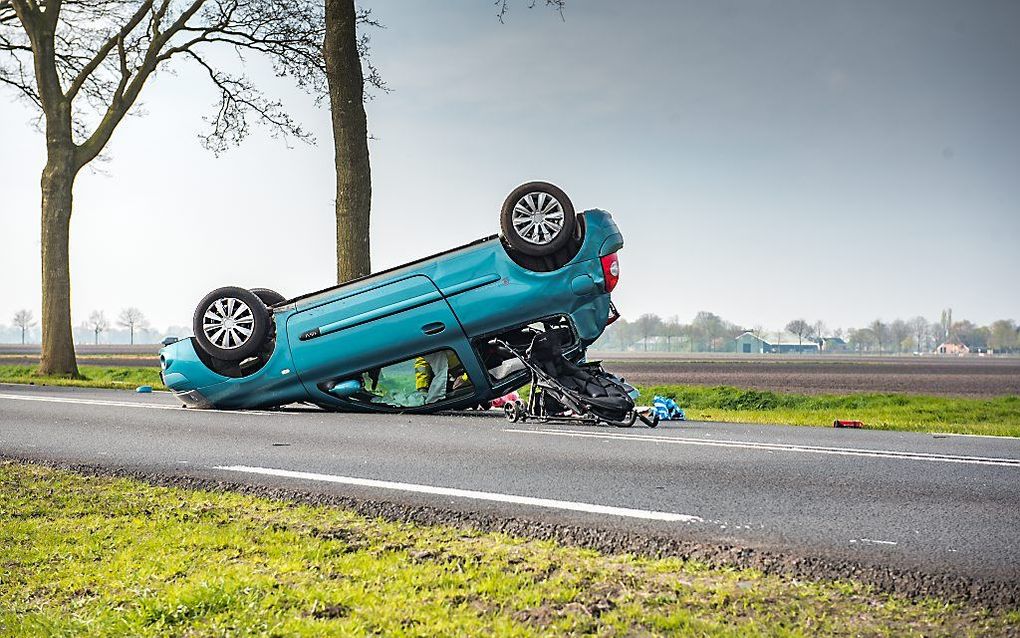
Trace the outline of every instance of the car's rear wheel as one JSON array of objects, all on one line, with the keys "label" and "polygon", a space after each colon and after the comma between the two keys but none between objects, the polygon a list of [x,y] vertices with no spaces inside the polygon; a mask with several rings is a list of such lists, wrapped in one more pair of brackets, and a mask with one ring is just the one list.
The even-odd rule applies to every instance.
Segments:
[{"label": "car's rear wheel", "polygon": [[257,296],[263,303],[266,307],[271,307],[286,301],[286,297],[279,293],[271,289],[265,288],[254,288],[250,291]]},{"label": "car's rear wheel", "polygon": [[511,192],[502,206],[500,218],[502,234],[511,247],[522,254],[534,257],[552,256],[570,243],[575,236],[577,221],[573,204],[564,192],[554,185],[546,182],[529,182],[518,187]]},{"label": "car's rear wheel", "polygon": [[226,361],[241,361],[258,353],[262,347],[269,331],[271,317],[263,301],[251,291],[238,287],[223,287],[208,294],[198,304],[193,319],[195,338],[200,347],[211,356]]}]

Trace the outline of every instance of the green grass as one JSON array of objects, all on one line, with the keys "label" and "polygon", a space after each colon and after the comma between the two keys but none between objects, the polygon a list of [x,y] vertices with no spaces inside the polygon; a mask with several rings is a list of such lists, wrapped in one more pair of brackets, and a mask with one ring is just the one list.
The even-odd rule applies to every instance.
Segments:
[{"label": "green grass", "polygon": [[690,420],[727,421],[750,423],[831,426],[835,419],[863,421],[868,428],[891,430],[1012,436],[1020,436],[1020,396],[985,398],[962,398],[893,394],[803,395],[743,389],[728,386],[710,387],[669,385],[665,386],[642,387],[640,402],[650,404],[654,394],[675,398]]},{"label": "green grass", "polygon": [[332,508],[307,506],[240,495],[155,487],[131,480],[89,477],[36,466],[7,462],[0,465],[0,636],[278,636],[383,634],[398,636],[660,635],[737,636],[896,635],[1009,635],[1019,614],[880,594],[854,582],[814,582],[767,576],[757,571],[711,568],[695,562],[615,556],[498,534],[387,522]]},{"label": "green grass", "polygon": [[159,367],[110,367],[83,365],[78,368],[83,378],[77,379],[53,376],[37,376],[35,366],[0,365],[0,383],[12,383],[44,385],[131,389],[141,385],[151,385],[154,389],[165,390],[165,386],[159,381]]}]

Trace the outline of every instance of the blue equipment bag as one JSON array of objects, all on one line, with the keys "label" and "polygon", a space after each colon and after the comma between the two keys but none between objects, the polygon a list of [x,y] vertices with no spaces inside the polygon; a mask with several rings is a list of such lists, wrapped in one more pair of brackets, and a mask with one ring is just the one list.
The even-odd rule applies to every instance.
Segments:
[{"label": "blue equipment bag", "polygon": [[660,421],[677,420],[682,421],[686,420],[685,413],[673,399],[656,395],[653,400],[653,408]]}]

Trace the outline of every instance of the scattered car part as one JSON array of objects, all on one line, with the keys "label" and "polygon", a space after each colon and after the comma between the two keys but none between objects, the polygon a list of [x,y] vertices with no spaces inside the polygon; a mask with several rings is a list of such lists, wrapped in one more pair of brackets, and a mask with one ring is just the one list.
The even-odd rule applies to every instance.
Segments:
[{"label": "scattered car part", "polygon": [[833,428],[851,428],[860,429],[865,427],[862,421],[856,420],[838,420],[838,419],[833,422]]}]

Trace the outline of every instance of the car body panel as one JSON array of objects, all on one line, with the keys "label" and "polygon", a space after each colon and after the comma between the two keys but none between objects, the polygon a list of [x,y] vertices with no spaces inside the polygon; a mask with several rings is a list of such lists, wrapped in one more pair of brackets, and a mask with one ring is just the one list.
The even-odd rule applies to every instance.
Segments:
[{"label": "car body panel", "polygon": [[[372,286],[358,292],[289,316],[286,327],[293,362],[309,396],[313,402],[346,406],[347,402],[328,393],[320,385],[384,366],[410,356],[449,348],[457,352],[472,378],[484,377],[462,329],[449,305],[431,280],[419,274],[405,277],[389,283]],[[319,336],[302,340],[300,336],[319,330]]]},{"label": "car body panel", "polygon": [[330,395],[323,385],[407,358],[447,348],[455,350],[476,390],[472,397],[405,410],[414,411],[455,408],[488,401],[526,383],[527,375],[516,375],[493,385],[472,345],[474,340],[545,318],[565,315],[579,340],[577,347],[582,351],[604,331],[610,311],[610,294],[606,292],[600,257],[622,248],[623,239],[610,214],[597,209],[582,212],[585,237],[578,252],[566,265],[549,272],[532,271],[517,264],[495,236],[337,286],[287,300],[270,309],[276,329],[275,347],[261,368],[239,377],[215,373],[189,337],[160,350],[164,383],[186,403],[196,407],[260,408],[307,400],[327,408],[361,410],[367,407]]}]

